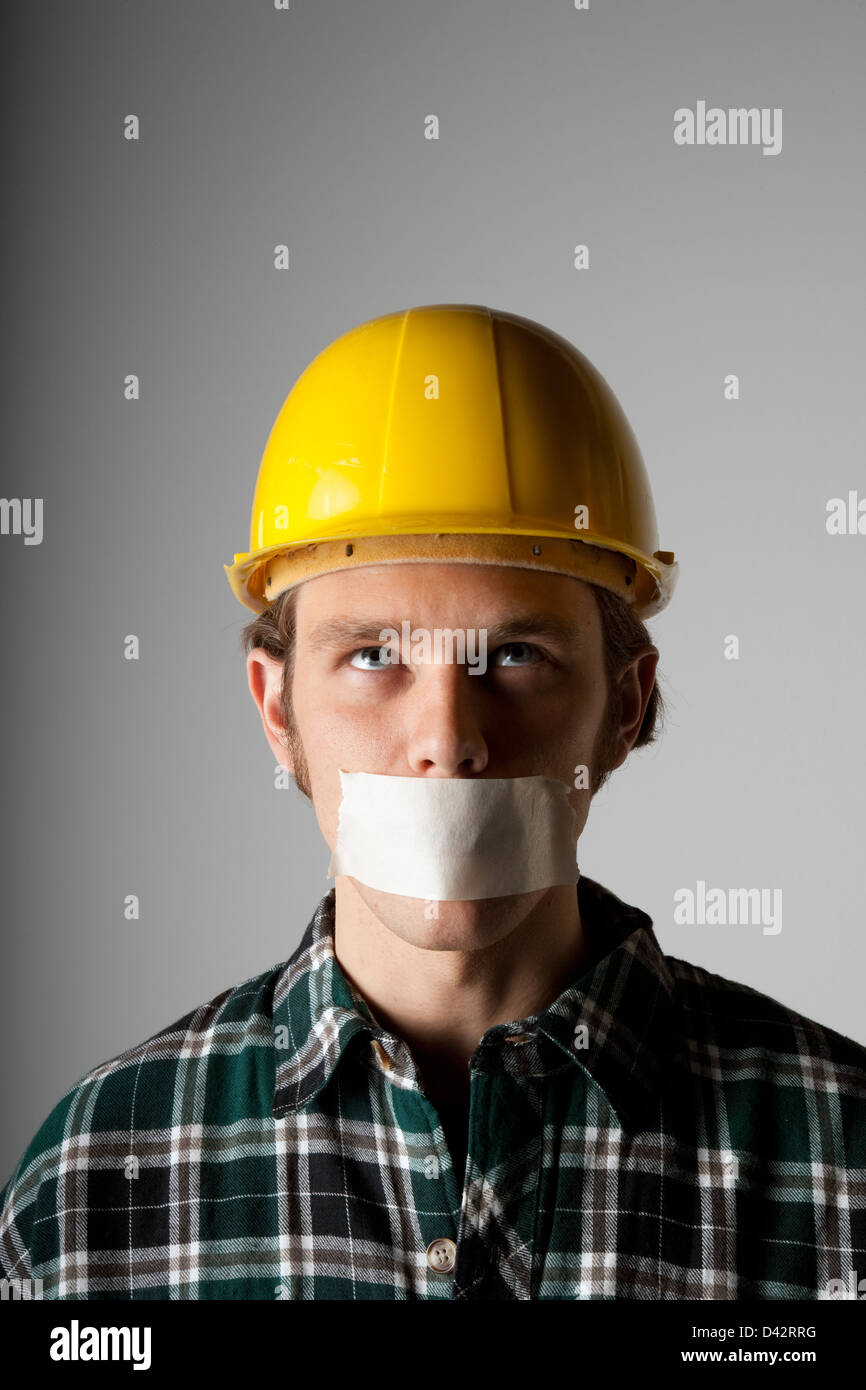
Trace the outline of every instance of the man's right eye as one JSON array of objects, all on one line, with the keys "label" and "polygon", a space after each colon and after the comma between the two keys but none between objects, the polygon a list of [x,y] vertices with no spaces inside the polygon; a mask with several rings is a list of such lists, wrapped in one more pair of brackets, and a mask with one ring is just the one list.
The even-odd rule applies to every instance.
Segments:
[{"label": "man's right eye", "polygon": [[[393,655],[390,647],[385,646],[369,646],[358,649],[351,656],[349,664],[360,670],[385,670],[398,659]],[[366,656],[372,654],[375,664],[369,665],[356,665],[356,658]]]}]

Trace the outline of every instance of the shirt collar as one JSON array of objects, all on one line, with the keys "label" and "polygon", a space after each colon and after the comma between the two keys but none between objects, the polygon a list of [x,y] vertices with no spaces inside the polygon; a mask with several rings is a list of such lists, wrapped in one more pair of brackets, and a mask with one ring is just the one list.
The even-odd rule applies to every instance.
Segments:
[{"label": "shirt collar", "polygon": [[[601,1090],[624,1128],[639,1128],[657,1118],[659,1089],[666,1069],[665,1059],[676,1040],[673,978],[654,931],[651,917],[582,874],[577,886],[579,906],[593,956],[604,953],[542,1012],[488,1029],[473,1056],[473,1065],[527,1075],[554,1074],[575,1065]],[[360,1035],[368,1049],[373,1044],[374,1061],[396,1085],[416,1086],[417,1076],[406,1044],[379,1025],[367,1003],[345,976],[334,954],[335,891],[332,887],[319,903],[295,953],[278,972],[274,987],[273,1019],[276,1060],[273,1113],[277,1119],[306,1105],[325,1087],[353,1040]]]}]

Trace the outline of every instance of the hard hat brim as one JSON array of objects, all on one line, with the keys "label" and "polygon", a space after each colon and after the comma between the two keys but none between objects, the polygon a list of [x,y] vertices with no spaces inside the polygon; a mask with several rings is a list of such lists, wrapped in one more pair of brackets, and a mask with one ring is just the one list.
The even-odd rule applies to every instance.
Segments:
[{"label": "hard hat brim", "polygon": [[490,529],[474,531],[411,529],[408,524],[391,534],[327,536],[294,544],[277,544],[252,552],[236,554],[233,564],[223,566],[233,594],[245,607],[260,615],[286,590],[318,575],[386,563],[475,563],[523,567],[576,577],[618,593],[642,620],[660,613],[671,599],[679,576],[679,564],[664,551],[650,556],[634,548],[588,533],[581,537],[563,536],[561,532]]}]

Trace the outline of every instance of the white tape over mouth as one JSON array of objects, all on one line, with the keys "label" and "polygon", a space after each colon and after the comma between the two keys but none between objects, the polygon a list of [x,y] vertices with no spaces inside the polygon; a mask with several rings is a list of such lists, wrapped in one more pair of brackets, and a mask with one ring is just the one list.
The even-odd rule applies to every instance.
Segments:
[{"label": "white tape over mouth", "polygon": [[569,784],[551,777],[533,776],[500,779],[404,777],[340,771],[342,793],[337,841],[328,866],[328,876],[346,875],[379,890],[403,896],[438,901],[483,899],[530,892],[556,885],[577,883],[580,875],[576,860],[576,814],[569,800]]}]

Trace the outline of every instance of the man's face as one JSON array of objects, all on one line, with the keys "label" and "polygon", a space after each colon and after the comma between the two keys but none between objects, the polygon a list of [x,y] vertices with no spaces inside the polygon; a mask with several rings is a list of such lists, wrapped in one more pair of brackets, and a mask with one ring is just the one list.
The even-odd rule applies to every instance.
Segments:
[{"label": "man's face", "polygon": [[[303,583],[298,594],[292,701],[296,726],[291,755],[278,739],[280,664],[260,651],[249,656],[250,686],[262,713],[271,747],[281,763],[305,774],[321,831],[331,850],[336,842],[341,792],[339,770],[397,776],[501,778],[536,775],[558,778],[569,786],[579,836],[587,819],[592,791],[574,787],[576,767],[593,768],[600,753],[611,767],[623,761],[630,743],[605,737],[606,684],[601,621],[590,587],[578,579],[515,567],[427,562],[373,566],[316,577]],[[503,938],[540,903],[548,890],[491,899],[438,903],[438,919],[426,915],[424,900],[391,895],[351,880],[377,918],[407,942],[435,949],[473,949]],[[465,661],[383,661],[381,634],[386,627],[401,631],[407,621],[411,632],[462,629],[486,634],[486,670],[479,675]],[[409,656],[409,649],[391,646],[392,657]]]}]

